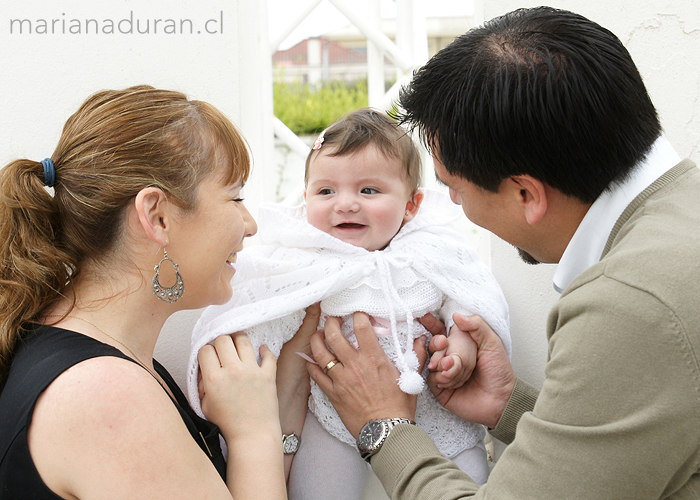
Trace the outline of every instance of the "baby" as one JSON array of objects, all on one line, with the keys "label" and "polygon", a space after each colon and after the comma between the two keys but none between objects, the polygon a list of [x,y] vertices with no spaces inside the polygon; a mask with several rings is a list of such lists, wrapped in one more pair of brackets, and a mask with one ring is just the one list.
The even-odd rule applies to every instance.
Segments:
[{"label": "baby", "polygon": [[[448,226],[462,214],[445,193],[420,188],[420,156],[411,138],[387,116],[369,109],[360,109],[335,123],[319,136],[306,161],[304,202],[297,206],[268,204],[260,207],[259,232],[263,245],[250,247],[239,253],[233,285],[234,297],[228,304],[207,308],[194,328],[188,385],[192,405],[201,415],[197,387],[197,351],[218,336],[244,330],[256,348],[265,343],[276,355],[299,328],[307,306],[320,301],[323,317],[342,317],[344,333],[353,344],[352,314],[360,310],[370,315],[382,347],[401,373],[397,383],[404,392],[418,395],[416,422],[426,430],[442,452],[479,483],[486,482],[488,468],[481,426],[460,419],[440,406],[424,382],[427,371],[419,375],[417,358],[413,350],[414,339],[430,333],[416,320],[430,312],[445,322],[450,338],[450,350],[438,366],[457,385],[466,381],[474,366],[476,349],[469,335],[458,330],[452,319],[454,313],[481,315],[501,338],[510,353],[507,306],[499,286],[464,237]],[[362,499],[368,467],[355,448],[355,441],[320,388],[313,383],[301,443],[289,477],[289,499],[337,498]],[[452,350],[463,355],[449,356]]]}]

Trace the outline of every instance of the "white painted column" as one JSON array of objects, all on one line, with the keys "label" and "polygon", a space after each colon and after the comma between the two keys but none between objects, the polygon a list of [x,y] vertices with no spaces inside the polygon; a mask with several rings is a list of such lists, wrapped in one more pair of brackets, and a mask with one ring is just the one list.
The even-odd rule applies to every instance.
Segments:
[{"label": "white painted column", "polygon": [[[381,50],[368,38],[367,43],[368,84],[368,102],[371,107],[379,107],[385,92],[384,69],[384,56]],[[380,0],[367,0],[369,7],[369,24],[377,29],[381,29],[381,23]]]},{"label": "white painted column", "polygon": [[[414,0],[396,0],[397,9],[396,26],[396,45],[409,57],[413,59],[415,51],[414,26]],[[397,67],[396,72],[396,79],[399,80],[407,73],[401,68]]]},{"label": "white painted column", "polygon": [[478,26],[484,23],[484,0],[473,0],[474,4],[474,20],[475,26]]},{"label": "white painted column", "polygon": [[320,83],[322,79],[322,67],[321,52],[322,54],[321,41],[319,38],[311,38],[307,40],[307,62],[309,70],[308,73],[308,84],[312,86]]},{"label": "white painted column", "polygon": [[245,189],[246,204],[253,214],[257,213],[257,207],[260,202],[274,199],[274,183],[269,181],[274,175],[273,159],[274,147],[271,46],[269,40],[267,2],[256,0],[239,0],[235,3],[240,21],[238,28],[238,46],[242,48],[237,53],[240,71],[238,76],[240,92],[237,97],[240,108],[240,127],[250,146],[253,157],[253,171]]}]

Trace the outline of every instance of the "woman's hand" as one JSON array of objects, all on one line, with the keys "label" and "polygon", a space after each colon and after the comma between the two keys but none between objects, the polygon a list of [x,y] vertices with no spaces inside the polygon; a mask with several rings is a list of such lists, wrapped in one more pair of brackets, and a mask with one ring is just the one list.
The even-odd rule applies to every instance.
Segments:
[{"label": "woman's hand", "polygon": [[254,430],[268,433],[275,432],[279,429],[277,391],[275,382],[276,376],[276,359],[266,346],[260,348],[262,361],[259,367],[252,346],[246,335],[239,332],[229,336],[225,335],[217,338],[213,345],[206,345],[199,351],[199,359],[204,397],[201,402],[203,414],[218,426],[230,447],[237,438],[251,435]]},{"label": "woman's hand", "polygon": [[252,346],[246,335],[240,332],[229,336],[217,337],[213,345],[204,346],[199,353],[199,358],[204,396],[202,400],[202,410],[208,419],[218,425],[228,447],[227,484],[233,498],[241,500],[257,498],[276,499],[286,499],[286,491],[276,383],[276,359],[266,346],[260,347],[261,363],[259,367]]},{"label": "woman's hand", "polygon": [[[340,328],[341,322],[338,318],[329,318],[325,324],[325,331],[316,333],[311,339],[311,345],[317,365],[309,363],[307,367],[312,378],[321,388],[329,398],[345,425],[353,436],[357,437],[362,426],[370,420],[381,418],[415,418],[416,396],[404,393],[398,385],[399,372],[389,359],[379,344],[377,337],[367,314],[358,312],[353,315],[354,332],[360,349],[352,346],[342,333]],[[422,367],[428,357],[425,348],[425,336],[415,340],[414,347]],[[325,373],[322,369],[335,359],[340,361]]]}]

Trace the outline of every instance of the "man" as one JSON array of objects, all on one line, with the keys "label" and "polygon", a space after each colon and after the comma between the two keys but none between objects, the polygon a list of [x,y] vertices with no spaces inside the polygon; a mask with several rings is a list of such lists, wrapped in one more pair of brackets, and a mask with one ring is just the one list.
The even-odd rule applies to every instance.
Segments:
[{"label": "man", "polygon": [[[550,314],[547,326],[549,353],[541,392],[516,378],[497,338],[480,317],[454,318],[462,330],[469,331],[479,347],[477,366],[469,382],[455,390],[439,370],[430,375],[431,388],[444,406],[461,417],[490,427],[493,435],[510,444],[481,489],[439,453],[422,430],[398,418],[412,420],[416,401],[388,381],[395,372],[377,345],[366,315],[356,312],[354,323],[360,349],[355,351],[341,335],[336,319],[327,320],[324,334],[315,335],[311,343],[318,366],[309,366],[310,375],[328,395],[392,498],[591,499],[700,498],[700,314],[696,303],[700,295],[700,172],[690,160],[682,161],[661,133],[660,123],[640,76],[626,49],[611,32],[577,14],[544,7],[515,11],[468,32],[430,60],[401,95],[402,121],[418,128],[435,161],[435,172],[470,219],[516,246],[525,261],[559,263],[554,280],[562,295]],[[431,351],[439,353],[450,341],[438,335],[431,342]],[[441,330],[439,321],[427,317],[424,324],[435,334]]]}]

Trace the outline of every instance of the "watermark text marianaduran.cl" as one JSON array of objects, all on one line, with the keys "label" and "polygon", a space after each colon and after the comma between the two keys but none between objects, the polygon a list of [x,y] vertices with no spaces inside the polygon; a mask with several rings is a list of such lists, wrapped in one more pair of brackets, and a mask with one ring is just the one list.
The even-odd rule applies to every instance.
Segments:
[{"label": "watermark text marianaduran.cl", "polygon": [[143,17],[135,16],[132,10],[128,16],[117,19],[108,18],[104,19],[86,18],[80,19],[67,17],[64,12],[60,18],[40,18],[36,19],[22,18],[14,18],[9,20],[10,35],[151,35],[164,34],[177,35],[200,34],[224,34],[224,15],[223,11],[208,19],[196,20],[185,18],[175,19],[171,18]]}]

